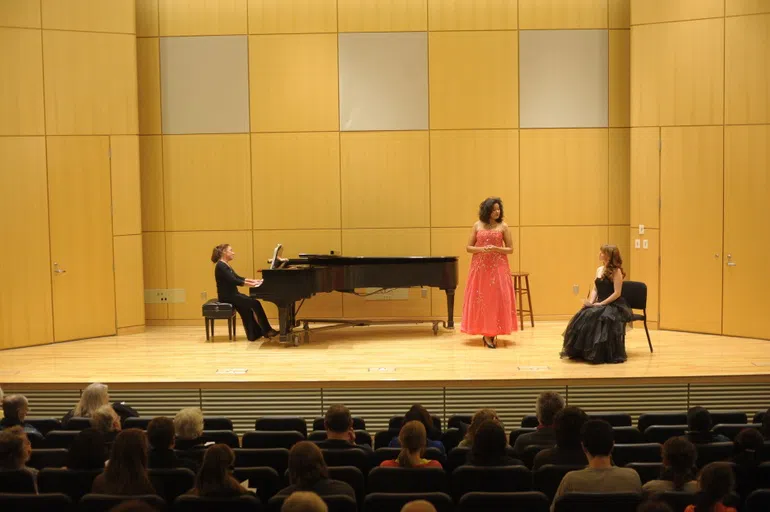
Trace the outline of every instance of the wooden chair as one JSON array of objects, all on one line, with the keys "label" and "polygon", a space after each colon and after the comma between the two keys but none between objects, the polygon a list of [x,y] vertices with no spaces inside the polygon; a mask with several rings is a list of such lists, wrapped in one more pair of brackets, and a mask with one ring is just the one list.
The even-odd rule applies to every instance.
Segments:
[{"label": "wooden chair", "polygon": [[[528,313],[532,327],[534,327],[534,319],[531,300],[531,296],[529,284],[529,272],[512,272],[512,274],[516,296],[519,318],[519,323],[522,330],[524,327],[524,313]],[[523,308],[523,297],[525,294],[527,298],[528,309]]]}]

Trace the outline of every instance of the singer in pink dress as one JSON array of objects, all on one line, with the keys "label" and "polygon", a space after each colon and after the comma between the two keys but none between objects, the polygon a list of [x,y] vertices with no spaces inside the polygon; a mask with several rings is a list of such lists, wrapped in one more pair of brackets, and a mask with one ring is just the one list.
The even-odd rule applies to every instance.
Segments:
[{"label": "singer in pink dress", "polygon": [[515,297],[507,255],[513,252],[511,236],[508,227],[503,221],[503,206],[500,198],[490,197],[480,204],[479,219],[473,226],[466,250],[473,254],[465,290],[461,327],[461,331],[468,334],[482,335],[485,346],[489,348],[496,348],[496,336],[518,331]]}]

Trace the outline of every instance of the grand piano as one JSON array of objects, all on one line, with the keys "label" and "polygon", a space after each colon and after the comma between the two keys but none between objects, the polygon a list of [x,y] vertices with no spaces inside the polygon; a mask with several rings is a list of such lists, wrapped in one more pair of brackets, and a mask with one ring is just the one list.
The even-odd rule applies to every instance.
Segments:
[{"label": "grand piano", "polygon": [[[310,337],[310,332],[345,327],[392,323],[432,323],[434,334],[438,332],[439,323],[451,330],[454,326],[453,318],[454,296],[458,280],[458,260],[457,256],[443,257],[355,257],[332,255],[300,254],[299,258],[283,260],[280,267],[262,270],[262,282],[259,286],[250,288],[250,297],[271,302],[279,308],[280,341],[299,345],[300,334],[294,332],[294,327],[300,326],[297,320],[297,303],[316,294],[333,292],[354,293],[356,289],[367,288],[387,289],[417,287],[435,287],[445,291],[447,300],[447,321],[411,319],[382,321],[337,319],[302,319],[303,327],[302,334],[307,342]],[[329,324],[321,327],[310,329],[309,324],[315,322]]]}]

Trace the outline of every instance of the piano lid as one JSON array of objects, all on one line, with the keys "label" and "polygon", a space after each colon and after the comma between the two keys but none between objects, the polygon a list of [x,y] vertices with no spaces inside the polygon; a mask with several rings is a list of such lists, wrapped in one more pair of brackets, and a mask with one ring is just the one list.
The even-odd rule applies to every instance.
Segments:
[{"label": "piano lid", "polygon": [[331,266],[358,265],[399,264],[425,264],[448,263],[454,263],[458,261],[458,256],[407,256],[385,257],[377,256],[373,257],[369,256],[346,256],[326,254],[315,254],[299,253],[299,259],[290,259],[289,264],[296,263],[301,263]]}]

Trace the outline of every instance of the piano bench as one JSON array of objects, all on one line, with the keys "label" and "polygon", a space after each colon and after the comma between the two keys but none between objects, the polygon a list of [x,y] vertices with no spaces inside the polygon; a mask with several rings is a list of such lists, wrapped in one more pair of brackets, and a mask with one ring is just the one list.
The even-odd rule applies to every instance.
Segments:
[{"label": "piano bench", "polygon": [[215,299],[211,299],[202,306],[202,313],[205,321],[206,337],[207,342],[214,337],[214,321],[217,319],[227,319],[228,323],[228,339],[235,341],[236,337],[235,329],[236,325],[235,317],[236,311],[232,304],[219,302]]}]

